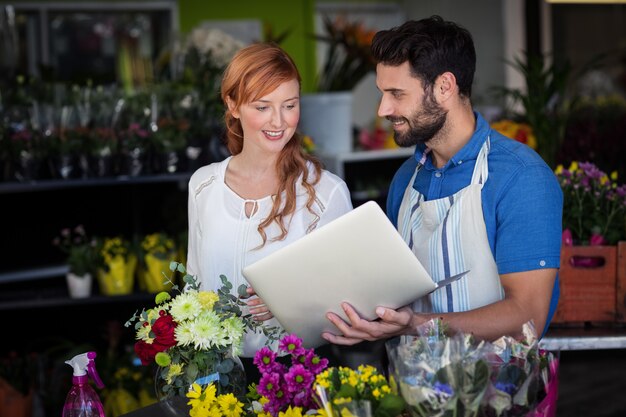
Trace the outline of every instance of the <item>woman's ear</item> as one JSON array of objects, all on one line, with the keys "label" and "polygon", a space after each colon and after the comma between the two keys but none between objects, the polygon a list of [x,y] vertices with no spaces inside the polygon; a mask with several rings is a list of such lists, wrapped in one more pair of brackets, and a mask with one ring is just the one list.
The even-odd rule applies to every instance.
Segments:
[{"label": "woman's ear", "polygon": [[239,117],[239,112],[237,108],[236,107],[235,103],[229,96],[226,97],[226,102],[228,109],[234,117],[238,119]]}]

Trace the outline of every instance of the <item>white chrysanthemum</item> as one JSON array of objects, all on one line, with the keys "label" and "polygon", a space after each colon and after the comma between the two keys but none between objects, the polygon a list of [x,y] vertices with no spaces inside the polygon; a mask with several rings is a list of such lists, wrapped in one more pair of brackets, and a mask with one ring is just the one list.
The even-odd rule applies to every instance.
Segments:
[{"label": "white chrysanthemum", "polygon": [[198,350],[208,349],[214,346],[223,345],[226,338],[226,332],[221,328],[220,319],[214,312],[205,312],[196,318],[191,325],[191,330],[194,334],[194,347]]},{"label": "white chrysanthemum", "polygon": [[195,335],[192,328],[193,324],[193,321],[188,321],[179,324],[175,330],[175,338],[180,346],[188,346],[194,344]]},{"label": "white chrysanthemum", "polygon": [[143,326],[143,325],[137,330],[136,335],[136,339],[138,340],[142,340],[146,342],[151,344],[153,342],[153,338],[151,337],[150,336],[151,326]]},{"label": "white chrysanthemum", "polygon": [[197,292],[193,291],[189,291],[179,295],[171,302],[170,313],[175,321],[180,324],[186,320],[193,320],[200,312],[202,307],[197,297]]},{"label": "white chrysanthemum", "polygon": [[243,335],[245,328],[243,321],[237,317],[228,317],[222,321],[222,326],[226,334],[226,344],[235,344],[240,341]]}]

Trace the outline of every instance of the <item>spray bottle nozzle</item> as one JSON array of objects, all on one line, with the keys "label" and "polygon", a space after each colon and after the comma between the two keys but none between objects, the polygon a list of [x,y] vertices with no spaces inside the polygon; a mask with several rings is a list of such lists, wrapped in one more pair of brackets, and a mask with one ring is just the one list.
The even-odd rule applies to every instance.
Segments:
[{"label": "spray bottle nozzle", "polygon": [[101,389],[104,385],[97,372],[95,365],[96,352],[91,351],[85,353],[74,356],[73,358],[64,362],[73,367],[74,371],[73,373],[74,377],[83,376],[88,373],[93,380],[97,387]]}]

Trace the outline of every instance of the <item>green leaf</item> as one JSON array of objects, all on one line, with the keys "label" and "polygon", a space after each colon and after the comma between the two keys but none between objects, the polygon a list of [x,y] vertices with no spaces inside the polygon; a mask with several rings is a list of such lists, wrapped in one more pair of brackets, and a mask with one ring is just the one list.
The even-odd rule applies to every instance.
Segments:
[{"label": "green leaf", "polygon": [[241,284],[238,288],[238,294],[240,297],[247,298],[248,296],[247,290],[247,286],[245,284]]}]

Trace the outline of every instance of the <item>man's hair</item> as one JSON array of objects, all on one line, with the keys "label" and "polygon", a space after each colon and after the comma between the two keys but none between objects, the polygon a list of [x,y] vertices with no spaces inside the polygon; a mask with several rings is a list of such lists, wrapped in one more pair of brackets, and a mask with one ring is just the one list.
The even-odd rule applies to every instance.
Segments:
[{"label": "man's hair", "polygon": [[438,76],[448,71],[454,74],[456,78],[460,94],[469,98],[471,97],[471,90],[476,64],[475,50],[472,36],[468,30],[453,22],[445,21],[439,16],[435,16],[415,21],[408,21],[397,27],[377,32],[373,39],[371,47],[374,59],[379,63],[392,66],[398,66],[408,61],[413,75],[424,83],[424,89],[432,86]]}]

